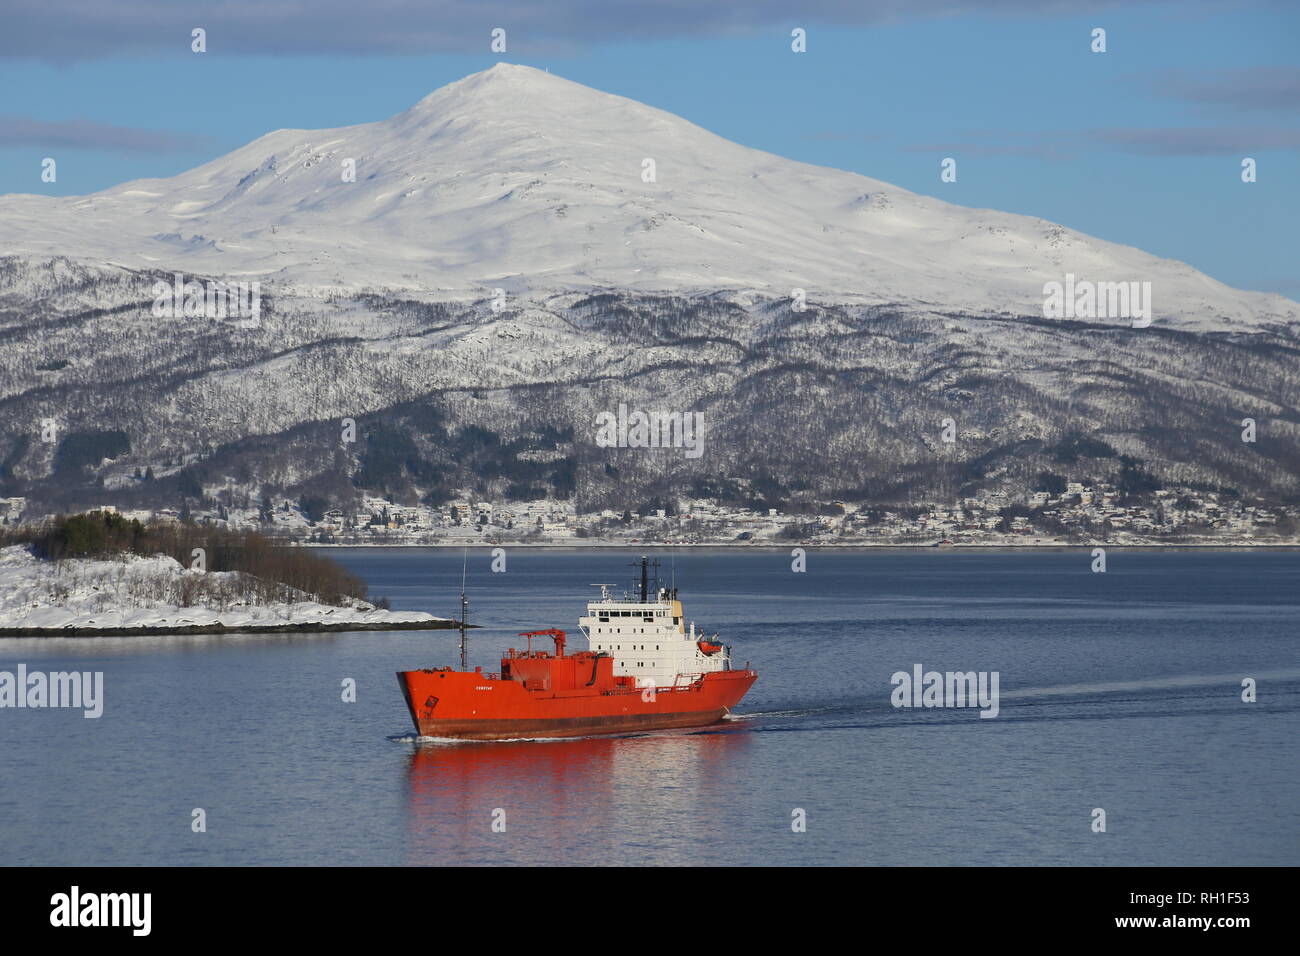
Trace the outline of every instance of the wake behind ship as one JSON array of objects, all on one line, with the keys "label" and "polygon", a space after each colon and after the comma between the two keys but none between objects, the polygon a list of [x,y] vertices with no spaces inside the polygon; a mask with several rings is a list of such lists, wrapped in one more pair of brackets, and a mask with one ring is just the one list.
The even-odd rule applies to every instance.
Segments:
[{"label": "wake behind ship", "polygon": [[[601,598],[590,602],[579,624],[588,649],[566,654],[567,633],[555,628],[521,634],[529,639],[526,651],[508,650],[497,673],[483,673],[480,666],[470,671],[465,664],[464,598],[462,594],[461,670],[449,667],[398,672],[397,676],[417,731],[421,736],[483,740],[565,737],[705,726],[723,720],[741,700],[757,678],[756,670],[732,670],[730,649],[687,624],[675,588],[650,587],[648,559],[641,558],[639,592],[617,598],[608,585],[601,585]],[[544,636],[554,640],[554,652],[533,648],[533,638]]]}]

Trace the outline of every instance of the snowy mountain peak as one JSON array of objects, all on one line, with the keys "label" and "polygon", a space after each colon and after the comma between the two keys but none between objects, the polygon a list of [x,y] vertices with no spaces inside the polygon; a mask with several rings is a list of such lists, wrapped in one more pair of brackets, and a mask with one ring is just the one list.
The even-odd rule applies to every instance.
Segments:
[{"label": "snowy mountain peak", "polygon": [[378,122],[327,130],[279,130],[195,169],[168,179],[134,181],[85,197],[0,196],[0,250],[38,256],[63,256],[219,277],[262,275],[278,289],[403,288],[434,296],[470,299],[498,285],[518,294],[614,287],[642,291],[743,291],[784,298],[801,288],[809,300],[886,303],[917,310],[1041,315],[1048,282],[1150,282],[1154,320],[1194,328],[1239,328],[1298,321],[1300,306],[1281,297],[1233,290],[1182,264],[1089,237],[1040,219],[960,207],[848,172],[807,165],[731,143],[673,114],[526,66],[502,63],[433,91],[404,112]]},{"label": "snowy mountain peak", "polygon": [[539,137],[548,141],[556,152],[568,149],[590,152],[593,146],[650,148],[658,135],[660,146],[669,148],[697,138],[707,142],[710,148],[741,149],[681,118],[630,99],[601,91],[528,66],[501,63],[433,91],[407,110],[387,121],[403,131],[425,130],[432,134],[473,131],[495,142],[511,138]]},{"label": "snowy mountain peak", "polygon": [[455,99],[467,100],[476,97],[493,97],[513,95],[549,97],[563,96],[567,93],[601,94],[591,88],[539,69],[523,65],[500,62],[487,69],[469,75],[435,90],[416,103],[412,109],[417,109]]}]

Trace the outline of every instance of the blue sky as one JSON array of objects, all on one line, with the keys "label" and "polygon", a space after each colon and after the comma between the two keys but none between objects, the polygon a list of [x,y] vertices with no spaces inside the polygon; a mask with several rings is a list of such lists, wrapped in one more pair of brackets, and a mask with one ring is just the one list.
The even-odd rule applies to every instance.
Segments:
[{"label": "blue sky", "polygon": [[[668,110],[732,140],[806,162],[851,170],[960,204],[1030,214],[1188,263],[1231,285],[1300,296],[1295,225],[1300,219],[1300,5],[1289,3],[1033,3],[1023,0],[754,4],[535,2],[388,2],[370,7],[340,0],[301,5],[232,0],[219,5],[179,0],[124,0],[98,5],[51,0],[6,18],[0,62],[0,191],[68,195],[95,191],[129,179],[176,174],[279,127],[331,127],[376,120],[403,110],[433,89],[500,60],[525,63]],[[209,53],[189,53],[190,27],[207,28]],[[941,183],[938,164],[945,155],[958,159],[957,183]],[[808,29],[808,53],[792,54],[789,33],[796,25]],[[40,160],[58,158],[58,183],[41,183]],[[488,51],[493,26],[507,29],[507,53]],[[1258,160],[1258,182],[1241,182],[1243,156]],[[1092,28],[1107,30],[1107,53],[1090,52]]]}]

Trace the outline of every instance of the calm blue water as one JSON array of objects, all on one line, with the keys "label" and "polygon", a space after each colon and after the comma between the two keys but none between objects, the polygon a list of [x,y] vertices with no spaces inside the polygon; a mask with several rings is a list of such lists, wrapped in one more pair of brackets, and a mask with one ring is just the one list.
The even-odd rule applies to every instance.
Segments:
[{"label": "calm blue water", "polygon": [[[393,672],[454,661],[455,631],[277,636],[0,640],[0,669],[105,671],[106,714],[96,721],[68,711],[0,710],[0,864],[1191,864],[1300,864],[1300,586],[1300,553],[1110,552],[1108,573],[1093,574],[1082,552],[809,552],[807,573],[792,573],[788,554],[721,551],[677,555],[675,574],[688,615],[734,644],[737,664],[750,660],[761,677],[725,730],[555,742],[416,744]],[[491,574],[486,548],[469,554],[472,634],[471,661],[491,670],[516,631],[556,625],[573,631],[592,582],[625,582],[632,554],[617,552],[509,552],[507,573]],[[460,552],[358,549],[332,552],[400,608],[454,614],[461,569]],[[977,710],[893,708],[890,675],[918,663],[929,669],[1000,672],[1001,715],[980,720]],[[1241,678],[1257,679],[1259,702],[1240,702]],[[207,811],[207,833],[190,832],[194,807]],[[1107,833],[1089,831],[1094,807],[1107,812]],[[344,678],[358,682],[357,703],[340,700]],[[791,832],[792,809],[806,811],[807,832]],[[496,809],[505,813],[506,833],[491,830]]]}]

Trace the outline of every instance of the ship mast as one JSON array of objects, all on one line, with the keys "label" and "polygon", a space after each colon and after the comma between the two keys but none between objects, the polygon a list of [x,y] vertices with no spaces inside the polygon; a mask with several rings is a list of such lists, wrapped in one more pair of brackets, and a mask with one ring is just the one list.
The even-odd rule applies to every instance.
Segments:
[{"label": "ship mast", "polygon": [[463,558],[462,588],[460,593],[461,613],[459,625],[460,638],[459,647],[461,671],[467,671],[467,617],[469,604],[466,595],[467,550]]},{"label": "ship mast", "polygon": [[659,585],[659,578],[658,574],[659,564],[658,558],[651,562],[647,555],[641,555],[639,561],[632,562],[631,566],[640,569],[640,579],[639,583],[640,601],[644,605],[649,599],[649,572],[652,565],[655,570],[655,586],[657,592]]}]

